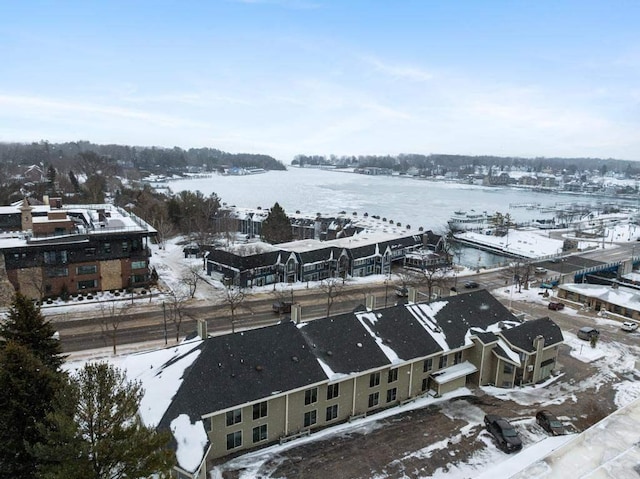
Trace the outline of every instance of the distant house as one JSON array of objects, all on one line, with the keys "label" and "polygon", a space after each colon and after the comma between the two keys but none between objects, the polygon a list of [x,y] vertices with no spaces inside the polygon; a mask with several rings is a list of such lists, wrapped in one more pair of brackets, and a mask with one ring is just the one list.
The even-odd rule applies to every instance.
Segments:
[{"label": "distant house", "polygon": [[[423,304],[411,303],[378,310],[371,308],[296,325],[292,322],[195,341],[171,348],[132,356],[123,364],[131,379],[140,380],[147,393],[141,402],[140,415],[147,425],[171,431],[178,461],[176,477],[205,479],[214,461],[224,456],[310,434],[320,429],[371,414],[423,395],[441,395],[465,386],[492,385],[507,387],[541,381],[549,377],[556,364],[558,349],[563,340],[561,329],[547,317],[521,323],[499,302],[484,290]],[[206,338],[204,323],[200,323],[200,335]]]},{"label": "distant house", "polygon": [[22,175],[22,179],[26,182],[33,183],[40,183],[46,180],[46,176],[44,172],[40,166],[36,165],[31,165],[26,169]]}]

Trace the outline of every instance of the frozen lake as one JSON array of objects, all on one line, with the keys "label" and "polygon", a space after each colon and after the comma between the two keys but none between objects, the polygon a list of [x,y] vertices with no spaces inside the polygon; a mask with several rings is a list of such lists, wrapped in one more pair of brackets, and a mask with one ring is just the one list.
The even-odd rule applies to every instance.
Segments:
[{"label": "frozen lake", "polygon": [[[318,213],[334,215],[341,211],[351,213],[377,215],[411,226],[412,231],[421,227],[439,233],[445,233],[448,219],[458,210],[468,210],[508,213],[518,222],[548,217],[537,210],[522,208],[510,208],[510,204],[539,204],[543,206],[553,206],[558,203],[587,202],[594,199],[584,195],[564,195],[509,188],[489,187],[413,179],[409,177],[387,176],[370,176],[339,171],[289,167],[288,171],[272,171],[262,174],[239,176],[214,175],[208,178],[171,181],[168,185],[174,193],[184,190],[200,191],[207,196],[215,192],[225,204],[251,208],[270,208],[276,201],[289,213],[297,211],[312,215]],[[461,261],[468,265],[489,265],[503,259],[474,250],[468,252]]]}]

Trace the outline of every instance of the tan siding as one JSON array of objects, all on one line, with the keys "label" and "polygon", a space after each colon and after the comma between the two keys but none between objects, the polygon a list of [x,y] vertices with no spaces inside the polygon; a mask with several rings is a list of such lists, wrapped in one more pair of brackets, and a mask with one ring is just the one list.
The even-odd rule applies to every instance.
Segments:
[{"label": "tan siding", "polygon": [[39,267],[35,267],[31,268],[23,268],[16,270],[17,274],[17,280],[20,287],[20,292],[24,295],[32,299],[40,299],[41,295],[44,295],[44,281],[42,275],[42,269]]},{"label": "tan siding", "polygon": [[123,288],[123,281],[121,264],[121,260],[109,260],[99,262],[99,270],[101,278],[100,282],[102,291],[105,291]]}]

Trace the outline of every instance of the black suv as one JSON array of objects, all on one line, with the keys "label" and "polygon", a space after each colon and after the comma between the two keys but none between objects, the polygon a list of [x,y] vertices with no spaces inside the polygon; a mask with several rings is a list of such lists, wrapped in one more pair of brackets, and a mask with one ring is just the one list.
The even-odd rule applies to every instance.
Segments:
[{"label": "black suv", "polygon": [[498,447],[507,453],[519,451],[522,447],[522,442],[513,426],[506,420],[496,415],[485,415],[484,422],[487,429],[494,437],[498,443]]}]

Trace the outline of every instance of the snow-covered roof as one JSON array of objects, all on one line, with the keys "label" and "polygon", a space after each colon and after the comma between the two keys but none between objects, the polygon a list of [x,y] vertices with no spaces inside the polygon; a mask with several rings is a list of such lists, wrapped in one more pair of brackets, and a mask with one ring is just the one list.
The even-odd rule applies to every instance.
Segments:
[{"label": "snow-covered roof", "polygon": [[610,286],[578,283],[560,284],[557,288],[585,296],[599,299],[604,302],[619,306],[636,311],[640,311],[640,291],[630,288],[622,286],[618,286],[614,288]]},{"label": "snow-covered roof", "polygon": [[465,361],[440,370],[432,374],[433,378],[435,382],[442,385],[470,374],[474,373],[478,370],[476,366],[467,361]]}]

